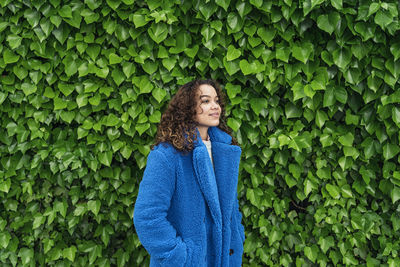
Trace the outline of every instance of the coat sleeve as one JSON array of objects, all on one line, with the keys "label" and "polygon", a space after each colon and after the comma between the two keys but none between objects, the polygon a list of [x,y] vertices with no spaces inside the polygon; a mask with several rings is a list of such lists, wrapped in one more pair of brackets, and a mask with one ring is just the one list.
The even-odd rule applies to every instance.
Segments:
[{"label": "coat sleeve", "polygon": [[180,236],[178,236],[176,230],[167,219],[167,213],[169,209],[172,196],[175,189],[175,172],[168,164],[165,156],[160,151],[152,150],[147,159],[147,163],[142,180],[140,184],[134,210],[134,223],[137,234],[141,243],[151,256],[158,261],[164,266],[183,266],[186,260],[187,248]]},{"label": "coat sleeve", "polygon": [[236,197],[235,204],[236,202],[234,213],[235,211],[236,216],[236,220],[238,224],[239,232],[241,236],[243,243],[245,240],[245,231],[244,227],[241,222],[242,220],[242,214],[239,209],[239,205],[238,196],[236,192]]}]

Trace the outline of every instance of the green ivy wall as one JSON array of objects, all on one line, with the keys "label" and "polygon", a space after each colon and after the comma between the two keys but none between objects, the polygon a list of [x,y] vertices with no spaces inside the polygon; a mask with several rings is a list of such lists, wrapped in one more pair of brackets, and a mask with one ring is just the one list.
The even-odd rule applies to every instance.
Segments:
[{"label": "green ivy wall", "polygon": [[133,207],[144,168],[162,111],[179,86],[195,77],[212,77],[223,85],[228,97],[228,121],[243,149],[240,172],[239,195],[246,231],[244,266],[366,266],[399,266],[400,234],[400,139],[400,95],[399,86],[400,66],[399,1],[343,0],[248,0],[102,0],[63,1],[59,0],[0,0],[0,266],[141,266],[148,264],[149,258],[135,234],[132,221]]}]

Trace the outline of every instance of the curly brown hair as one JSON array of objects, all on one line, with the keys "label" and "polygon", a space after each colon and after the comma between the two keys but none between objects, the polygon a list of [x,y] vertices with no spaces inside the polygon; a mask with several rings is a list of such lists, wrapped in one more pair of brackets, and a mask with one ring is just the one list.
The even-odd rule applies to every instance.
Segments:
[{"label": "curly brown hair", "polygon": [[[155,144],[151,145],[151,149],[163,142],[171,143],[179,152],[188,152],[194,150],[194,141],[198,139],[196,128],[199,124],[195,121],[197,101],[197,93],[200,86],[205,84],[213,87],[214,88],[219,99],[219,103],[221,108],[221,114],[219,124],[217,127],[227,133],[232,137],[232,145],[238,145],[237,140],[231,135],[232,131],[226,124],[225,109],[225,101],[226,97],[217,82],[208,78],[207,80],[195,80],[187,83],[180,87],[177,92],[170,101],[166,110],[162,116],[161,120],[158,126]],[[186,141],[185,140],[185,135],[187,136]]]}]

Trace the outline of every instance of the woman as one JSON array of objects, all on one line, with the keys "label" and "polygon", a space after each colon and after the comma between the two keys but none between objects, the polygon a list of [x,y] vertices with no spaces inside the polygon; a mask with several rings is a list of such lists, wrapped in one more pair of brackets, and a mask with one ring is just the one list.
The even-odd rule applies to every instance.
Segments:
[{"label": "woman", "polygon": [[238,207],[237,186],[241,149],[230,135],[225,120],[221,91],[218,85],[213,80],[197,80],[183,85],[172,99],[162,117],[157,133],[156,142],[148,156],[146,168],[139,189],[134,211],[134,224],[141,243],[150,254],[150,266],[241,266],[244,238],[244,228],[241,224],[241,214]]}]

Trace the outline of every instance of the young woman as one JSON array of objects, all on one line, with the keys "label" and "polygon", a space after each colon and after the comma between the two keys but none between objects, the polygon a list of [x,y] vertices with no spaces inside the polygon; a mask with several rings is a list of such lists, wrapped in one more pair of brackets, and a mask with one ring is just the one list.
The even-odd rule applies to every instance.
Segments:
[{"label": "young woman", "polygon": [[244,228],[241,222],[242,216],[239,210],[237,195],[238,174],[241,150],[236,141],[231,135],[225,121],[223,97],[218,84],[211,80],[196,80],[183,85],[169,103],[159,125],[155,143],[147,159],[147,164],[139,189],[134,211],[134,224],[140,241],[150,255],[150,266],[186,266],[241,266],[244,238]]}]

